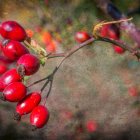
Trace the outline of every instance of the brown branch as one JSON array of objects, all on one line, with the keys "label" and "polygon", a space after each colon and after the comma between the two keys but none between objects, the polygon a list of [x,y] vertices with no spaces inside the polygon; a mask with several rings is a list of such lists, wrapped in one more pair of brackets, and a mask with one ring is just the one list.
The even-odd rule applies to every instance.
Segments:
[{"label": "brown branch", "polygon": [[[28,86],[29,87],[30,87],[41,82],[45,80],[51,81],[52,80],[55,74],[66,59],[79,50],[84,47],[92,43],[97,41],[101,41],[111,43],[115,45],[119,46],[124,49],[128,51],[134,55],[139,59],[140,59],[140,51],[138,50],[136,50],[132,48],[128,45],[125,43],[121,42],[111,39],[103,37],[98,36],[98,38],[96,39],[93,37],[92,37],[88,40],[83,43],[80,44],[72,48],[72,49],[65,53],[52,54],[48,55],[48,59],[53,58],[60,57],[64,57],[59,64],[53,71],[51,74],[44,78],[37,81],[36,81]],[[44,86],[42,89],[43,89],[46,87]],[[51,77],[51,80],[50,79]],[[47,87],[47,84],[46,85]]]},{"label": "brown branch", "polygon": [[[111,43],[115,45],[119,46],[124,49],[135,55],[139,60],[140,56],[140,51],[135,50],[128,45],[124,43],[111,39],[98,36],[98,38],[96,39],[93,37],[92,37],[88,40],[83,43],[80,44],[72,48],[72,49],[65,53],[52,54],[47,57],[51,58],[60,57],[64,57],[59,64],[53,71],[51,74],[44,78],[37,81],[36,81],[27,87],[30,87],[34,85],[43,81],[47,80],[45,85],[42,87],[41,91],[43,91],[46,86],[50,83],[51,83],[53,79],[55,74],[66,59],[76,52],[80,49],[92,43],[97,41],[101,41]],[[52,84],[49,89],[49,92],[46,97],[48,98],[48,96],[51,90],[52,86]]]},{"label": "brown branch", "polygon": [[65,53],[58,53],[54,54],[51,54],[47,57],[48,59],[52,58],[61,57],[65,57]]},{"label": "brown branch", "polygon": [[28,88],[43,81],[47,80],[51,78],[52,78],[59,68],[64,61],[70,56],[74,53],[77,52],[77,51],[85,46],[88,46],[86,45],[90,44],[95,41],[94,37],[91,37],[91,38],[83,43],[80,44],[72,48],[72,49],[65,53],[52,54],[48,55],[48,59],[53,58],[60,57],[64,57],[59,64],[54,70],[51,74],[46,77],[36,81],[29,85]]},{"label": "brown branch", "polygon": [[48,59],[58,57],[65,57],[65,58],[70,56],[74,53],[77,52],[77,51],[85,46],[89,45],[90,44],[94,41],[96,40],[94,39],[96,38],[92,37],[86,41],[85,42],[78,45],[74,47],[70,50],[68,52],[64,53],[53,54],[49,55]]},{"label": "brown branch", "polygon": [[65,59],[70,56],[74,53],[77,52],[77,51],[85,46],[86,46],[91,43],[97,41],[102,41],[114,44],[115,45],[119,46],[124,49],[135,55],[136,55],[136,56],[139,60],[140,56],[140,52],[137,50],[131,47],[127,44],[121,41],[120,43],[119,41],[107,38],[98,36],[98,39],[96,39],[93,37],[83,43],[80,44],[72,48],[72,49],[65,53],[60,53],[52,54],[48,56],[48,59],[59,57],[64,57],[64,59]]},{"label": "brown branch", "polygon": [[111,39],[102,37],[98,37],[98,40],[95,41],[102,41],[114,44],[115,45],[119,46],[124,49],[128,51],[134,55],[138,58],[139,61],[140,58],[140,51],[138,48],[137,50],[133,48],[132,48],[128,45],[125,43],[121,42]]}]

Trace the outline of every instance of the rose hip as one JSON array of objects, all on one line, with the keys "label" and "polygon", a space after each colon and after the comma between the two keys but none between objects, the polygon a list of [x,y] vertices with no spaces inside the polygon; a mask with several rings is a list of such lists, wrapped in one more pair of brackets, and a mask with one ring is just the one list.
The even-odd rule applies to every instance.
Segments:
[{"label": "rose hip", "polygon": [[97,123],[94,121],[88,121],[86,124],[87,131],[89,132],[93,132],[97,130]]},{"label": "rose hip", "polygon": [[28,94],[24,99],[19,102],[18,103],[16,107],[15,119],[18,120],[20,120],[21,116],[29,113],[39,104],[41,100],[41,96],[39,92],[33,92],[29,94]]},{"label": "rose hip", "polygon": [[3,38],[13,40],[20,41],[24,41],[25,40],[27,35],[26,34],[25,30],[24,29],[20,24],[15,21],[4,21],[6,22],[2,22],[0,25],[0,33]]},{"label": "rose hip", "polygon": [[25,75],[31,75],[38,71],[39,67],[40,67],[40,63],[39,59],[35,56],[31,54],[23,54],[25,55],[21,56],[17,62],[17,63],[19,67],[22,66],[24,67],[25,71]]},{"label": "rose hip", "polygon": [[100,33],[102,37],[106,37],[112,39],[117,39],[117,41],[120,37],[120,30],[119,29],[116,25],[110,24],[106,25],[104,25],[101,29]]},{"label": "rose hip", "polygon": [[42,128],[47,122],[49,118],[49,112],[47,108],[44,106],[40,105],[36,107],[35,107],[31,113],[30,117],[30,121],[31,125],[35,128],[34,129],[38,128]]},{"label": "rose hip", "polygon": [[88,33],[84,31],[79,31],[81,32],[77,32],[75,35],[75,39],[78,43],[82,43],[91,38],[89,34]]},{"label": "rose hip", "polygon": [[20,42],[12,40],[5,40],[3,43],[2,50],[4,55],[11,60],[15,61],[16,60],[23,55],[29,53],[28,49],[22,44]]},{"label": "rose hip", "polygon": [[3,74],[0,78],[0,91],[3,91],[5,87],[6,87],[11,83],[15,82],[19,82],[23,79],[22,78],[18,73],[16,69],[15,68],[10,70],[9,70]]},{"label": "rose hip", "polygon": [[113,45],[114,51],[115,52],[119,54],[123,54],[125,51],[126,50],[120,47],[121,46]]},{"label": "rose hip", "polygon": [[21,101],[26,95],[26,91],[27,93],[25,85],[23,83],[19,82],[14,82],[10,84],[4,89],[3,94],[3,98],[1,99],[6,100],[12,102],[16,102]]}]

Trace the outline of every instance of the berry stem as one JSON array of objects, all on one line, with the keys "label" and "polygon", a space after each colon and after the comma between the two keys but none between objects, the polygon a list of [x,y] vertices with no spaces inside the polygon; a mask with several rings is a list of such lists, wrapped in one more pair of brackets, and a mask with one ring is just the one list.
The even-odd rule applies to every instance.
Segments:
[{"label": "berry stem", "polygon": [[[43,91],[48,84],[50,83],[50,86],[53,81],[54,74],[56,73],[57,69],[57,67],[56,67],[53,72],[53,73],[48,76],[47,75],[47,79],[45,83],[41,89],[41,92],[43,92]],[[49,93],[48,92],[48,94],[49,94]]]},{"label": "berry stem", "polygon": [[46,77],[41,79],[34,82],[28,86],[26,87],[28,88],[41,82],[47,79],[48,77],[49,76]]},{"label": "berry stem", "polygon": [[55,54],[51,54],[48,56],[46,57],[49,59],[59,57],[65,57],[65,53],[59,53]]},{"label": "berry stem", "polygon": [[[53,79],[52,79],[49,84],[49,89],[47,93],[45,98],[44,105],[45,107],[47,99],[51,91],[53,83]],[[45,86],[48,84],[47,82]]]},{"label": "berry stem", "polygon": [[30,38],[30,39],[29,43],[26,39],[24,42],[24,43],[28,48],[32,50],[41,58],[42,58],[46,57],[50,55],[50,52],[48,55],[45,49],[40,46],[40,45],[36,43],[36,41]]}]

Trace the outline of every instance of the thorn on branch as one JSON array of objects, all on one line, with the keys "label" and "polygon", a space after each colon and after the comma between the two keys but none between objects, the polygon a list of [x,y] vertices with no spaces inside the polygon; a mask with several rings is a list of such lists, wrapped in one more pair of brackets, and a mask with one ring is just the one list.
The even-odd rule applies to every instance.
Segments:
[{"label": "thorn on branch", "polygon": [[103,21],[97,24],[93,27],[93,36],[97,39],[98,39],[98,35],[99,37],[98,32],[104,25],[113,24],[119,23],[132,20],[134,18],[130,17],[132,18],[124,19],[117,20],[106,22]]}]

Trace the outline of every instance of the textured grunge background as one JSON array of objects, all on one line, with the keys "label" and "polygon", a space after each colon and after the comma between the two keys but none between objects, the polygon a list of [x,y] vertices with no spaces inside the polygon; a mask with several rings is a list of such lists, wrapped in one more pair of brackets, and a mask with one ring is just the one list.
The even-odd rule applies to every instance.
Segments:
[{"label": "textured grunge background", "polygon": [[[23,117],[21,122],[18,123],[13,120],[13,113],[15,109],[15,104],[0,101],[0,139],[3,140],[79,140],[140,140],[140,107],[139,97],[140,85],[139,87],[140,79],[140,64],[134,56],[126,51],[123,55],[116,54],[113,50],[111,44],[99,42],[97,43],[86,47],[80,50],[70,57],[63,65],[55,76],[53,88],[47,102],[47,106],[50,112],[50,118],[48,124],[42,129],[32,132],[30,128],[28,115]],[[42,47],[46,47],[42,40],[45,32],[51,34],[56,44],[56,48],[57,52],[63,52],[73,47],[77,44],[74,38],[74,34],[78,31],[83,30],[92,33],[93,24],[95,24],[102,20],[111,20],[104,15],[97,7],[94,0],[16,0],[0,0],[0,21],[11,20],[16,20],[26,29],[31,29],[34,33],[33,37]],[[34,75],[30,79],[26,84],[30,83],[49,74],[58,63],[60,62],[61,58],[55,58],[47,61],[46,65],[43,67]],[[122,0],[124,1],[112,0],[124,13],[130,9],[135,8],[139,4],[139,0]],[[131,45],[134,45],[132,40],[123,32],[121,38]],[[135,15],[133,21],[138,27],[140,20],[139,15]],[[129,91],[130,88],[135,88],[138,95],[134,97]],[[40,89],[43,84],[41,83],[32,87],[31,91]],[[94,128],[91,132],[88,123],[92,122]],[[45,92],[43,92],[43,96],[45,97]]]}]

